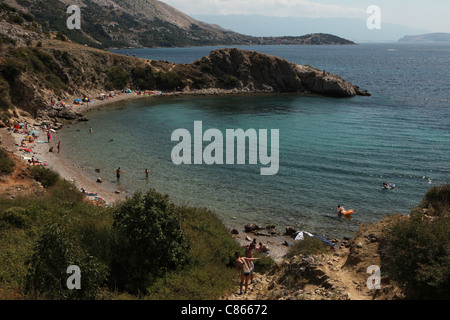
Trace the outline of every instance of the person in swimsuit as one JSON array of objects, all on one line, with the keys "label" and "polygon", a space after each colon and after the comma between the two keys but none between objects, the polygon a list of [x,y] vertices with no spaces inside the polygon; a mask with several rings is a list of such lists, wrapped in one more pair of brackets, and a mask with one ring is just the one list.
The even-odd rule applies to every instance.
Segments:
[{"label": "person in swimsuit", "polygon": [[259,243],[259,248],[255,249],[258,251],[263,252],[263,253],[271,251],[269,249],[264,243],[260,242]]},{"label": "person in swimsuit", "polygon": [[236,259],[235,263],[238,273],[240,277],[240,293],[238,294],[242,294],[242,290],[244,285],[245,285],[245,289],[244,293],[246,293],[248,288],[248,285],[249,277],[252,271],[250,264],[253,260],[258,260],[261,258],[253,258],[241,257],[239,252],[235,252]]},{"label": "person in swimsuit", "polygon": [[344,215],[345,209],[343,206],[338,205],[337,208],[339,218],[340,217],[342,217],[343,213]]},{"label": "person in swimsuit", "polygon": [[[245,253],[245,257],[249,258],[253,258],[253,252],[256,248],[256,239],[254,239],[254,241],[246,248]],[[253,283],[254,269],[254,263],[251,261],[248,262],[251,269],[250,276],[250,283]]]}]

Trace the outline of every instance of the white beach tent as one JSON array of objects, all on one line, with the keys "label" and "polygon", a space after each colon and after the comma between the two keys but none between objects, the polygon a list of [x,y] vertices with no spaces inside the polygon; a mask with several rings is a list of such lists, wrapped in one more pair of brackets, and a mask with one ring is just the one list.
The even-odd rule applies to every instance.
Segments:
[{"label": "white beach tent", "polygon": [[305,236],[313,237],[314,236],[310,233],[305,231],[299,231],[295,233],[290,237],[293,238],[295,240],[304,240],[305,238]]}]

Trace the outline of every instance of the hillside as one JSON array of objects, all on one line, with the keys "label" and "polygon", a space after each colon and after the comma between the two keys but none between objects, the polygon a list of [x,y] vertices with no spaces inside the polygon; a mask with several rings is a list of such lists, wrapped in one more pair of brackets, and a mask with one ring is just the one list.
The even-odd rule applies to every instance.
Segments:
[{"label": "hillside", "polygon": [[[299,37],[261,38],[250,36],[227,30],[217,25],[205,23],[194,19],[161,1],[148,0],[34,0],[3,0],[8,4],[32,15],[42,26],[42,31],[53,32],[62,32],[73,41],[94,47],[103,48],[148,47],[168,47],[218,45],[285,44],[354,44],[349,41],[335,36],[321,34],[317,34]],[[81,10],[81,30],[68,30],[65,23],[69,16],[65,11],[69,5],[78,5]]]},{"label": "hillside", "polygon": [[[256,52],[230,48],[212,51],[210,55],[190,64],[176,64],[164,61],[149,60],[121,55],[69,41],[64,35],[59,34],[55,36],[41,31],[42,26],[30,15],[2,5],[0,13],[0,37],[2,50],[0,54],[0,100],[3,113],[2,121],[13,115],[8,111],[16,107],[22,109],[34,117],[46,116],[51,101],[61,100],[70,103],[76,98],[85,96],[96,97],[103,91],[132,89],[137,90],[157,90],[182,94],[253,93],[267,93],[284,92],[308,94],[318,94],[337,97],[347,97],[370,94],[336,75],[324,72],[309,66],[296,65],[285,59]],[[75,117],[67,114],[66,118]]]}]

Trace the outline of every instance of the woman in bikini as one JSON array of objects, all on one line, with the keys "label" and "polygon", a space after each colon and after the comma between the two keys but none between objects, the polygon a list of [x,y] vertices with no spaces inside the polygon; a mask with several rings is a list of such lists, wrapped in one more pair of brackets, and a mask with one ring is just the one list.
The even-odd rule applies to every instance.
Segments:
[{"label": "woman in bikini", "polygon": [[245,289],[244,293],[246,293],[248,288],[248,283],[250,275],[252,271],[252,268],[250,262],[255,260],[259,260],[261,258],[253,258],[241,257],[239,252],[235,252],[236,260],[235,262],[238,273],[240,277],[240,293],[238,294],[242,294],[243,285],[245,284]]}]

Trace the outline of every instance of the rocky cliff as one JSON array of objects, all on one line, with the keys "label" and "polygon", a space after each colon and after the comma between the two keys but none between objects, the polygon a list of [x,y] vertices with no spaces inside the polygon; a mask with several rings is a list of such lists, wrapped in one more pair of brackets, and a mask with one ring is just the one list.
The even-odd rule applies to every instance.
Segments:
[{"label": "rocky cliff", "polygon": [[209,70],[208,74],[215,80],[214,86],[219,87],[226,86],[227,83],[233,84],[236,88],[244,91],[259,92],[285,92],[312,93],[337,97],[349,97],[359,95],[370,95],[367,91],[360,90],[358,87],[346,81],[339,76],[322,71],[309,66],[297,65],[282,58],[257,52],[242,50],[234,48],[213,50],[210,55],[194,63],[197,66],[201,66],[205,69]]}]

